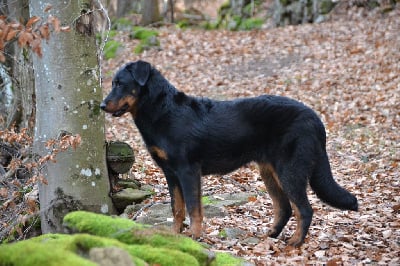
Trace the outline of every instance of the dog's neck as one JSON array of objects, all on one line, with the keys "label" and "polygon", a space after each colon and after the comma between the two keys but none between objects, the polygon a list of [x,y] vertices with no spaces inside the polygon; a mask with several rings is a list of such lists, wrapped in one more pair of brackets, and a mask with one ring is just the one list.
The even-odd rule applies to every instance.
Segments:
[{"label": "dog's neck", "polygon": [[[163,116],[169,111],[168,106],[172,106],[174,99],[174,95],[182,94],[160,74],[159,71],[152,67],[148,82],[141,88],[141,92],[139,93],[137,110],[135,120],[136,122],[140,122],[140,120],[153,121],[159,120]],[[158,112],[153,112],[154,108],[158,108]]]},{"label": "dog's neck", "polygon": [[148,82],[146,83],[147,91],[150,100],[155,101],[159,101],[161,96],[169,95],[173,95],[179,92],[178,91],[172,84],[170,84],[168,80],[163,77],[157,69],[153,68],[152,68],[150,76]]}]

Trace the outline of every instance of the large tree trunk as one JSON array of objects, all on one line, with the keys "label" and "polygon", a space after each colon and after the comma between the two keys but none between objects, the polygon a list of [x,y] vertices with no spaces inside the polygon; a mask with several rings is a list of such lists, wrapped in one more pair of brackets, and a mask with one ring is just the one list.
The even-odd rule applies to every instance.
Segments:
[{"label": "large tree trunk", "polygon": [[159,0],[144,0],[143,2],[142,17],[141,24],[143,25],[147,25],[156,22],[160,21],[161,17],[160,16],[158,1]]},{"label": "large tree trunk", "polygon": [[66,134],[74,135],[79,134],[83,140],[76,150],[70,149],[57,155],[55,163],[48,162],[43,172],[48,184],[41,184],[39,188],[41,215],[41,224],[43,233],[62,231],[61,221],[65,214],[76,209],[82,209],[105,213],[113,213],[114,209],[109,194],[109,183],[105,157],[104,116],[99,108],[99,104],[102,99],[97,52],[92,22],[92,13],[88,12],[91,7],[91,0],[69,1],[50,0],[45,2],[34,0],[30,0],[31,14],[45,18],[50,14],[44,12],[45,7],[50,3],[53,7],[49,13],[59,18],[62,25],[71,25],[71,31],[67,33],[52,34],[51,39],[43,42],[43,57],[39,58],[35,54],[33,62],[35,71],[36,105],[36,121],[34,147],[35,151],[43,156],[49,153],[44,144],[51,138],[56,139]]}]

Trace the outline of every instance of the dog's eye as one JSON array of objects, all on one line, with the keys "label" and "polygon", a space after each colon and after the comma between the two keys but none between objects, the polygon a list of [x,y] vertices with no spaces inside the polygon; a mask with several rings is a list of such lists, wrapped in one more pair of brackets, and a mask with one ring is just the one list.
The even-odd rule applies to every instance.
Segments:
[{"label": "dog's eye", "polygon": [[114,84],[112,85],[116,87],[119,86],[119,81],[116,80],[112,82]]}]

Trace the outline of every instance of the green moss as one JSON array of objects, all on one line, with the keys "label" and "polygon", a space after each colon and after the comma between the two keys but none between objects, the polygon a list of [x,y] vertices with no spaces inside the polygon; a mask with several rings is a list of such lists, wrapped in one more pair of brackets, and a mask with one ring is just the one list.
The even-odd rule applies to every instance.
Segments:
[{"label": "green moss", "polygon": [[[189,238],[161,229],[157,229],[135,223],[127,219],[117,218],[80,211],[67,214],[64,219],[64,225],[71,230],[80,233],[75,235],[49,234],[12,244],[0,246],[0,265],[62,265],[96,265],[88,260],[90,249],[97,247],[116,247],[127,251],[136,265],[154,264],[171,266],[196,265],[209,265],[210,254],[203,246]],[[217,254],[217,261],[211,265],[239,265],[242,261],[227,254]],[[30,254],[27,256],[20,256],[20,254]],[[90,235],[85,233],[95,234]]]},{"label": "green moss", "polygon": [[148,227],[144,225],[136,223],[128,219],[97,214],[89,212],[83,211],[75,211],[67,214],[64,218],[64,226],[76,232],[93,234],[99,236],[104,236],[111,237],[115,234],[119,232],[125,232],[129,231],[133,229],[139,230]]},{"label": "green moss", "polygon": [[113,58],[115,58],[116,54],[118,50],[122,45],[120,42],[114,40],[110,40],[105,44],[104,51],[104,58],[107,60]]},{"label": "green moss", "polygon": [[0,245],[0,266],[16,265],[21,266],[52,265],[63,266],[74,265],[91,266],[96,264],[62,248],[52,241],[42,242],[37,238],[33,238],[32,240],[22,241],[7,245]]},{"label": "green moss", "polygon": [[203,27],[206,29],[212,29],[221,28],[230,30],[234,31],[239,30],[248,30],[257,29],[261,27],[264,22],[264,20],[260,18],[252,17],[259,12],[262,1],[258,0],[250,3],[241,8],[241,10],[238,10],[230,5],[230,0],[221,5],[218,11],[218,18],[216,22],[212,22],[204,24]]},{"label": "green moss", "polygon": [[98,116],[103,113],[101,113],[100,105],[99,104],[95,104],[93,105],[92,105],[89,107],[90,111],[91,111],[89,116],[91,117],[89,118],[93,118]]},{"label": "green moss", "polygon": [[[171,233],[162,229],[157,229],[135,223],[127,219],[117,218],[80,211],[76,211],[65,216],[64,223],[70,230],[77,232],[85,232],[90,234],[81,233],[73,235],[55,234],[48,234],[11,244],[0,245],[0,266],[19,265],[35,266],[40,265],[85,265],[97,265],[89,260],[91,249],[96,248],[114,247],[124,250],[130,254],[133,262],[139,266],[150,265],[183,266],[209,265],[210,254],[203,246],[189,238]],[[211,265],[215,266],[222,265],[242,265],[243,261],[224,253],[218,253]]]},{"label": "green moss", "polygon": [[143,27],[134,27],[132,32],[130,33],[129,37],[132,39],[136,39],[140,40],[140,43],[135,47],[134,51],[137,55],[138,54],[142,53],[143,51],[152,47],[156,47],[160,45],[160,43],[158,39],[157,40],[158,33],[157,31],[148,29]]},{"label": "green moss", "polygon": [[241,258],[234,257],[227,253],[222,253],[222,252],[216,254],[216,258],[211,264],[211,266],[235,266],[244,265],[246,264],[244,260],[240,259]]},{"label": "green moss", "polygon": [[190,238],[172,233],[168,230],[155,229],[144,225],[139,224],[127,219],[107,216],[83,211],[78,211],[67,214],[64,218],[64,225],[74,232],[87,233],[100,236],[114,238],[126,244],[141,244],[178,250],[192,255],[203,265],[208,259],[208,255],[202,245]]},{"label": "green moss", "polygon": [[178,250],[174,250],[165,248],[156,248],[149,245],[128,245],[127,250],[130,254],[141,258],[147,262],[151,265],[180,266],[193,266],[200,265],[196,258],[188,254],[182,252]]},{"label": "green moss", "polygon": [[225,238],[227,237],[227,234],[225,230],[221,230],[218,235],[220,236],[218,237]]},{"label": "green moss", "polygon": [[129,35],[131,39],[145,40],[151,37],[156,36],[154,37],[158,36],[158,32],[157,31],[148,29],[143,27],[134,27],[133,32]]},{"label": "green moss", "polygon": [[190,22],[186,19],[183,19],[177,22],[176,23],[177,28],[184,29],[189,27],[190,26]]},{"label": "green moss", "polygon": [[[156,248],[149,245],[126,245],[116,240],[84,234],[71,235],[51,234],[34,238],[14,244],[0,246],[0,265],[27,265],[31,266],[42,265],[97,265],[87,259],[90,250],[95,247],[118,247],[128,252],[132,256],[132,260],[137,266],[146,265],[185,266],[195,266],[200,264],[193,256],[184,253],[178,250],[173,250],[165,248]],[[21,254],[28,254],[28,256],[21,256]]]},{"label": "green moss", "polygon": [[134,51],[135,54],[140,54],[144,51],[146,47],[140,43],[139,44],[135,46]]},{"label": "green moss", "polygon": [[219,23],[218,19],[217,21],[207,21],[203,22],[200,26],[205,29],[208,30],[213,30],[218,29]]},{"label": "green moss", "polygon": [[169,249],[178,250],[183,252],[188,253],[194,256],[202,263],[208,261],[208,255],[204,247],[199,243],[195,241],[190,238],[180,235],[175,234],[169,231],[163,230],[152,229],[148,229],[140,231],[133,231],[131,235],[132,237],[131,241],[134,243],[147,244],[156,247],[165,247]]},{"label": "green moss", "polygon": [[142,265],[146,262],[151,265],[155,264],[164,265],[198,265],[197,260],[193,256],[184,253],[177,250],[172,250],[164,248],[159,248],[153,247],[149,245],[127,245],[116,240],[99,237],[83,234],[75,236],[73,241],[70,246],[71,250],[73,247],[77,253],[83,254],[87,254],[92,248],[97,247],[107,247],[112,246],[121,248],[127,251],[134,258],[139,258],[141,261],[136,260],[136,266],[138,261]]},{"label": "green moss", "polygon": [[249,18],[241,21],[239,26],[239,30],[246,30],[259,29],[263,25],[264,21],[263,19],[257,18]]},{"label": "green moss", "polygon": [[[118,247],[128,252],[132,257],[132,261],[139,266],[148,264],[153,265],[178,266],[195,266],[200,264],[195,257],[178,250],[172,250],[168,248],[158,248],[147,245],[128,245],[113,239],[84,234],[71,235],[53,234],[49,234],[12,244],[0,246],[0,265],[27,265],[31,266],[42,265],[97,265],[87,259],[90,250],[95,247]],[[30,254],[27,256],[21,256],[21,254]]]},{"label": "green moss", "polygon": [[210,205],[214,204],[218,202],[218,200],[214,200],[212,199],[208,196],[203,196],[202,199],[202,204],[205,205]]},{"label": "green moss", "polygon": [[107,37],[109,39],[110,39],[116,36],[117,35],[117,31],[113,30],[110,30],[107,35],[103,33],[97,33],[96,36],[97,41],[100,43]]},{"label": "green moss", "polygon": [[334,2],[331,0],[322,0],[320,4],[320,13],[323,14],[328,14],[333,8],[336,4],[336,2]]}]

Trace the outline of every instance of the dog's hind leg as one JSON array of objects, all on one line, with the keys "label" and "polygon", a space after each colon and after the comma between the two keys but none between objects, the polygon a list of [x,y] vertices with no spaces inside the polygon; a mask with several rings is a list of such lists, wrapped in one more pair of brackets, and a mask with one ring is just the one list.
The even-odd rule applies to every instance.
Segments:
[{"label": "dog's hind leg", "polygon": [[289,245],[297,247],[302,245],[311,223],[313,214],[312,208],[308,200],[307,193],[307,185],[309,174],[307,169],[311,168],[305,165],[304,161],[293,159],[293,161],[289,161],[279,169],[278,174],[281,183],[282,189],[289,199],[295,214],[297,223],[296,231],[288,242]]},{"label": "dog's hind leg", "polygon": [[260,174],[273,203],[274,213],[274,222],[270,231],[268,235],[271,237],[276,238],[281,232],[284,226],[286,225],[292,214],[292,209],[288,198],[283,191],[281,187],[279,179],[276,172],[271,164],[260,163],[259,166],[260,170]]},{"label": "dog's hind leg", "polygon": [[185,218],[185,203],[181,187],[179,181],[174,175],[169,173],[165,173],[169,189],[171,200],[171,206],[174,219],[173,228],[173,230],[177,233],[178,233],[182,232],[183,228],[183,222]]}]

